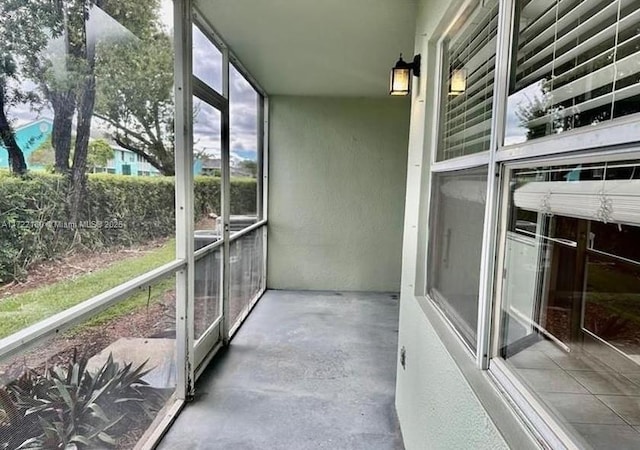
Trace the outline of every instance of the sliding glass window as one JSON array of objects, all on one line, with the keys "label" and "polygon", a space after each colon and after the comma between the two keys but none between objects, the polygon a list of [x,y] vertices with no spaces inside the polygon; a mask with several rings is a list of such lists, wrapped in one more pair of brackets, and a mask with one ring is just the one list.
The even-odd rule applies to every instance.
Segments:
[{"label": "sliding glass window", "polygon": [[489,1],[469,6],[449,29],[441,41],[441,106],[438,123],[438,144],[435,159],[439,162],[446,161],[446,171],[433,171],[432,178],[429,245],[428,254],[427,293],[447,317],[469,348],[475,351],[477,340],[478,307],[481,257],[487,186],[487,165],[467,156],[490,150],[498,17],[498,1]]},{"label": "sliding glass window", "polygon": [[640,111],[640,66],[638,62],[640,47],[640,32],[637,25],[640,18],[640,3],[629,0],[537,0],[516,2],[516,19],[512,54],[505,138],[504,145],[521,143],[530,140],[608,121]]},{"label": "sliding glass window", "polygon": [[512,171],[508,184],[508,214],[502,239],[503,249],[501,327],[498,352],[501,358],[537,399],[540,405],[557,418],[556,424],[584,448],[640,448],[640,314],[640,161],[628,161],[560,166],[536,166]]}]

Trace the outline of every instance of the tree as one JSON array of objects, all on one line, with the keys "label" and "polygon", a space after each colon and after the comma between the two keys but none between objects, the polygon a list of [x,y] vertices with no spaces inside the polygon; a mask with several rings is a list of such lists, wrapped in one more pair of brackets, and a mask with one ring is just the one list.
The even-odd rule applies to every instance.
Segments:
[{"label": "tree", "polygon": [[95,115],[109,125],[112,137],[118,145],[135,153],[143,158],[165,175],[173,175],[175,171],[173,140],[174,135],[173,71],[173,56],[171,38],[159,30],[152,35],[134,42],[126,42],[115,45],[103,53],[101,63],[97,69],[98,89]]},{"label": "tree", "polygon": [[[34,81],[50,104],[54,114],[52,136],[52,142],[55,152],[55,170],[67,174],[70,181],[69,198],[70,219],[75,220],[85,193],[90,133],[95,106],[97,85],[96,68],[101,64],[101,53],[108,53],[108,49],[121,41],[133,40],[150,35],[152,29],[156,29],[158,0],[7,0],[18,3],[33,16],[42,15],[44,24],[40,27],[51,38],[40,47],[47,50],[30,55],[26,58],[28,75]],[[48,9],[44,10],[34,7],[37,2],[47,3]],[[72,144],[73,121],[75,116],[76,124],[75,131],[76,139]]]},{"label": "tree", "polygon": [[[100,48],[111,44],[113,37],[104,35],[104,23],[117,24],[114,28],[126,29],[129,37],[145,34],[147,29],[155,25],[158,0],[39,0],[11,0],[20,4],[34,16],[43,15],[43,31],[47,31],[51,38],[48,44],[41,47],[47,49],[29,57],[28,76],[37,83],[54,112],[52,140],[56,155],[56,172],[67,173],[73,168],[69,165],[72,145],[73,119],[77,113],[77,124],[75,132],[78,138],[75,143],[74,164],[78,166],[74,173],[84,173],[82,165],[86,163],[86,155],[96,90],[95,68],[99,61]],[[33,3],[39,2],[49,4],[48,9],[43,9]],[[93,28],[92,34],[87,32],[89,26]],[[95,26],[102,21],[101,27]]]},{"label": "tree", "polygon": [[[7,101],[23,100],[21,96],[8,94],[9,80],[14,78],[16,86],[21,86],[24,76],[33,80],[53,110],[52,144],[55,152],[55,170],[69,177],[69,205],[70,219],[75,220],[84,196],[91,126],[99,83],[96,74],[98,68],[111,62],[107,57],[110,49],[126,42],[150,38],[158,31],[157,11],[159,6],[158,0],[1,0],[1,11],[3,40],[0,44],[1,70],[0,134],[8,149],[16,172],[22,173],[27,169],[23,156],[16,144],[5,113]],[[76,140],[72,141],[74,119]],[[20,77],[16,59],[20,59]]]},{"label": "tree", "polygon": [[105,139],[96,139],[89,143],[87,164],[89,169],[93,172],[97,167],[106,167],[108,161],[114,158],[115,154],[113,149]]},{"label": "tree", "polygon": [[257,176],[257,171],[258,167],[256,162],[254,161],[248,160],[245,160],[241,161],[240,166],[250,174],[252,178],[256,178]]},{"label": "tree", "polygon": [[[157,25],[158,0],[71,0],[67,11],[66,24],[70,41],[77,39],[76,52],[72,51],[70,55],[74,60],[79,77],[79,92],[77,96],[77,114],[76,143],[74,148],[73,163],[71,174],[70,200],[71,220],[75,221],[86,192],[86,176],[88,151],[91,123],[95,108],[97,85],[96,69],[105,60],[109,63],[108,55],[110,49],[125,46],[130,42],[147,37]],[[102,12],[105,20],[113,19],[120,28],[124,27],[125,33],[118,33],[113,36],[96,36],[90,37],[87,33],[89,20],[93,14],[100,21]]]},{"label": "tree", "polygon": [[8,80],[15,77],[15,64],[10,57],[0,54],[0,137],[8,153],[11,171],[17,175],[23,175],[27,172],[27,167],[23,153],[16,141],[14,133],[6,114],[6,110],[9,105],[16,102],[16,97],[9,93],[9,82]]},{"label": "tree", "polygon": [[22,92],[20,80],[21,72],[20,68],[28,60],[34,57],[47,42],[47,37],[42,28],[42,20],[50,11],[50,2],[46,0],[31,0],[29,4],[35,11],[25,7],[24,0],[1,0],[0,5],[0,34],[2,38],[0,42],[0,138],[8,153],[11,169],[14,174],[21,175],[26,173],[27,167],[23,152],[17,143],[13,129],[7,115],[8,109],[20,103],[35,102],[38,98],[33,92]]},{"label": "tree", "polygon": [[43,166],[48,169],[53,169],[55,164],[55,154],[51,140],[47,140],[41,144],[29,155],[28,162],[30,165]]}]

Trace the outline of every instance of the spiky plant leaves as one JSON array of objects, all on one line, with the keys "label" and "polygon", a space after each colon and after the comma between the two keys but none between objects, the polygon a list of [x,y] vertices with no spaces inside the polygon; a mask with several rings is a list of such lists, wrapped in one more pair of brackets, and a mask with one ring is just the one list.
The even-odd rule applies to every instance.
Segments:
[{"label": "spiky plant leaves", "polygon": [[[30,371],[6,387],[4,399],[0,391],[0,409],[5,412],[5,428],[12,429],[14,433],[0,433],[3,437],[10,434],[9,440],[0,442],[0,449],[10,448],[31,449],[57,449],[116,446],[116,436],[124,431],[124,427],[141,421],[140,411],[144,412],[146,417],[151,418],[164,402],[164,397],[159,391],[149,386],[142,378],[149,373],[146,362],[134,368],[132,364],[119,365],[110,354],[105,363],[95,371],[88,370],[88,357],[79,358],[76,353],[66,367],[56,366],[47,369],[43,375]],[[9,420],[12,413],[16,418]],[[122,421],[125,417],[131,420]]]}]

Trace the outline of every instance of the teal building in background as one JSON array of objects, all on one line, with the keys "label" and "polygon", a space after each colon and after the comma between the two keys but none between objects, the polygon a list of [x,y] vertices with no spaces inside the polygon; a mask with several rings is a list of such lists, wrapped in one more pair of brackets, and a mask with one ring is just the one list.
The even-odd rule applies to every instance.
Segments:
[{"label": "teal building in background", "polygon": [[[49,140],[52,132],[52,121],[48,119],[40,119],[15,129],[15,137],[18,145],[21,149],[27,162],[29,161],[29,156],[42,144]],[[9,168],[8,152],[4,145],[0,142],[0,168]],[[44,170],[44,166],[28,164],[30,170]]]},{"label": "teal building in background", "polygon": [[[49,119],[43,118],[16,128],[15,133],[16,142],[22,151],[29,170],[36,171],[41,171],[46,169],[45,165],[37,164],[32,164],[30,156],[36,150],[44,143],[50,141],[51,137],[53,122]],[[108,161],[106,167],[98,168],[94,172],[138,176],[157,176],[161,173],[143,158],[131,151],[117,146],[112,146],[114,153],[114,158]],[[6,147],[0,142],[0,169],[9,169],[8,153]]]},{"label": "teal building in background", "polygon": [[[43,118],[19,127],[15,128],[15,137],[18,145],[23,152],[29,170],[40,171],[47,169],[43,164],[32,164],[30,155],[44,143],[50,141],[53,122],[49,119]],[[142,176],[160,176],[160,172],[142,157],[127,149],[111,144],[115,157],[108,161],[105,167],[95,168],[94,173],[108,173],[121,175]],[[193,170],[194,175],[211,175],[221,168],[221,162],[219,158],[212,157],[203,159],[198,158],[194,159]],[[0,169],[6,169],[10,168],[6,147],[0,142]],[[236,173],[239,169],[232,165],[232,173]],[[255,156],[255,151],[249,154]],[[246,176],[243,172],[238,174]]]}]

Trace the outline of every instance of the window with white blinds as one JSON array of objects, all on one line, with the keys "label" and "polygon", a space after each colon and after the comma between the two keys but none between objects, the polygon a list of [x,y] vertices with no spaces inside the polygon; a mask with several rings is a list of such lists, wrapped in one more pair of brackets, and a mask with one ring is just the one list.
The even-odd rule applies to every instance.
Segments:
[{"label": "window with white blinds", "polygon": [[487,1],[477,9],[445,38],[443,52],[443,79],[440,141],[437,157],[439,161],[488,150],[490,143],[496,50],[496,42],[498,22],[498,1]]},{"label": "window with white blinds", "polygon": [[610,120],[640,111],[640,0],[521,0],[516,3],[516,21],[509,92],[505,146]]}]

